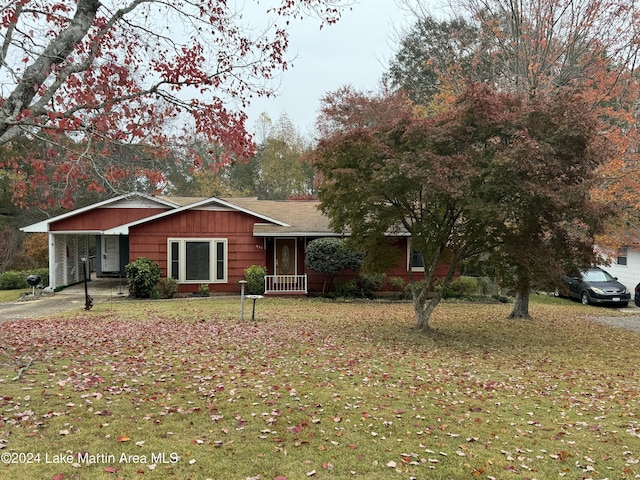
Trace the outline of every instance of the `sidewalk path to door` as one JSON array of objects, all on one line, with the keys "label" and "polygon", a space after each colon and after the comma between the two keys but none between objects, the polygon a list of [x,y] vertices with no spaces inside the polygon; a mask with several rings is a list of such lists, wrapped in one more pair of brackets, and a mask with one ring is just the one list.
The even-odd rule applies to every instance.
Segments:
[{"label": "sidewalk path to door", "polygon": [[[46,317],[56,314],[73,311],[83,311],[85,307],[85,299],[84,284],[81,283],[52,294],[39,296],[34,300],[24,300],[12,302],[0,303],[0,321]],[[126,280],[108,279],[96,279],[88,282],[88,293],[93,299],[94,304],[112,301],[118,301],[128,297],[126,286]],[[125,293],[119,295],[119,285]]]}]

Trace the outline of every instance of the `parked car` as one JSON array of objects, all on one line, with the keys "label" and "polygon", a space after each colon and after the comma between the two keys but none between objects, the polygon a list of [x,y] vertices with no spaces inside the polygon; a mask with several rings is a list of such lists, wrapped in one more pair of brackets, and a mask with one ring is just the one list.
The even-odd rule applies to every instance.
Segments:
[{"label": "parked car", "polygon": [[[590,268],[590,269],[580,272],[580,276],[576,277],[563,276],[563,282],[565,283],[569,297],[580,300],[584,305],[593,304],[610,304],[623,307],[628,305],[631,298],[630,290],[607,272],[600,268]],[[636,297],[640,303],[640,295],[636,287]]]},{"label": "parked car", "polygon": [[636,306],[640,307],[640,283],[636,285],[635,289],[634,298],[634,302]]}]

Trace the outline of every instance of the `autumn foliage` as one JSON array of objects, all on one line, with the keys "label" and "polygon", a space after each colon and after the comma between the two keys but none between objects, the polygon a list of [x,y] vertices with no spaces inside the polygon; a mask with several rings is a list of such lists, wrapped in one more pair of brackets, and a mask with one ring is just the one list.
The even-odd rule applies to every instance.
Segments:
[{"label": "autumn foliage", "polygon": [[350,233],[352,242],[368,253],[368,263],[383,271],[389,266],[387,235],[410,235],[411,249],[424,257],[424,272],[415,273],[414,280],[425,280],[422,284],[412,283],[417,328],[429,330],[429,317],[441,299],[440,291],[431,296],[436,268],[444,263],[450,266],[443,285],[444,291],[462,263],[481,256],[504,271],[505,285],[511,286],[516,294],[527,294],[531,286],[550,287],[568,264],[587,265],[594,260],[593,245],[595,235],[602,232],[607,208],[591,199],[590,190],[600,178],[594,172],[609,160],[612,153],[600,131],[600,122],[591,112],[589,104],[579,92],[530,97],[515,93],[502,93],[484,84],[471,85],[444,113],[428,117],[419,115],[403,95],[395,93],[369,97],[342,90],[326,98],[322,121],[326,134],[316,150],[316,166],[321,175],[319,182],[321,205],[336,230]]},{"label": "autumn foliage", "polygon": [[470,82],[487,83],[504,92],[517,92],[530,98],[555,96],[565,90],[581,92],[582,100],[602,122],[600,133],[605,136],[613,154],[598,170],[600,181],[592,190],[593,197],[618,209],[619,216],[610,219],[616,221],[598,241],[614,250],[623,244],[636,242],[637,231],[630,232],[626,220],[636,224],[640,209],[637,196],[640,174],[638,158],[637,100],[640,92],[637,74],[640,46],[638,39],[638,2],[634,0],[527,0],[514,2],[502,0],[464,0],[457,3],[456,18],[435,19],[425,2],[405,0],[404,4],[410,5],[416,21],[403,37],[388,76],[393,85],[408,90],[414,102],[425,112],[441,111],[451,104]]},{"label": "autumn foliage", "polygon": [[[235,4],[217,0],[170,3],[156,1],[102,2],[95,0],[19,0],[0,7],[0,80],[4,86],[0,95],[0,165],[17,173],[13,200],[20,205],[34,204],[71,206],[76,191],[116,191],[123,178],[146,178],[153,184],[161,184],[163,179],[155,167],[135,161],[144,154],[132,148],[128,161],[115,163],[111,155],[124,145],[131,145],[156,157],[166,155],[168,148],[201,138],[216,152],[221,165],[252,156],[255,147],[245,128],[244,109],[255,97],[273,95],[272,79],[279,71],[290,68],[288,26],[292,20],[315,14],[321,25],[337,21],[344,4],[323,0],[286,1],[276,7],[264,7],[256,1],[238,10]],[[191,157],[197,167],[198,156]]]}]

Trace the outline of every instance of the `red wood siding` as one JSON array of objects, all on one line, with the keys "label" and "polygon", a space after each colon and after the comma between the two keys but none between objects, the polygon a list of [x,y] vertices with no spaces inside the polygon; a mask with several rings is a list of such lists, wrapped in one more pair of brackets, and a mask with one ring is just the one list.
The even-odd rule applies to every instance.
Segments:
[{"label": "red wood siding", "polygon": [[[187,210],[181,213],[132,227],[129,236],[129,262],[141,257],[148,257],[159,263],[163,276],[167,276],[167,244],[169,238],[215,238],[226,239],[228,243],[228,280],[226,284],[216,283],[209,285],[210,292],[220,293],[239,293],[239,280],[244,279],[244,270],[251,265],[267,266],[268,274],[273,274],[273,250],[274,240],[253,236],[253,226],[259,220],[245,213],[233,211]],[[104,208],[55,223],[53,230],[100,230],[160,212],[149,209],[112,209]],[[325,276],[304,268],[304,246],[312,239],[298,239],[296,244],[298,249],[298,273],[308,273],[310,295],[317,295],[322,292]],[[395,247],[400,250],[401,256],[396,267],[387,273],[387,283],[382,290],[391,290],[388,280],[393,277],[401,277],[408,283],[407,258],[407,239],[399,239]],[[337,276],[335,282],[342,282],[357,278],[358,274],[354,272],[344,272]],[[183,293],[197,292],[199,284],[181,284],[178,290]],[[447,273],[444,264],[436,273],[436,277],[442,277]]]},{"label": "red wood siding", "polygon": [[[162,270],[162,276],[167,276],[167,246],[168,238],[219,238],[228,240],[228,283],[224,284],[215,283],[209,285],[210,292],[229,293],[237,293],[239,289],[239,281],[244,279],[244,270],[251,265],[266,265],[265,251],[262,238],[253,237],[253,225],[258,220],[242,212],[194,210],[187,211],[132,228],[129,235],[130,257],[129,262],[139,257],[148,257],[158,262]],[[184,284],[179,287],[181,292],[194,292],[198,290],[199,284]]]},{"label": "red wood siding", "polygon": [[[381,291],[394,291],[388,281],[393,277],[399,277],[403,279],[406,285],[409,281],[407,239],[403,238],[398,240],[393,248],[398,248],[401,254],[397,264],[394,268],[386,272],[386,282]],[[309,290],[313,295],[321,294],[326,276],[305,268],[308,278]],[[336,283],[344,282],[358,278],[359,273],[346,271],[337,275],[334,281],[334,289]],[[448,265],[444,264],[436,268],[435,278],[444,278],[448,270]],[[417,280],[423,279],[423,272],[414,272],[414,279]]]},{"label": "red wood siding", "polygon": [[51,231],[100,231],[121,225],[154,215],[165,211],[168,209],[156,208],[100,208],[86,212],[55,222],[51,224]]}]

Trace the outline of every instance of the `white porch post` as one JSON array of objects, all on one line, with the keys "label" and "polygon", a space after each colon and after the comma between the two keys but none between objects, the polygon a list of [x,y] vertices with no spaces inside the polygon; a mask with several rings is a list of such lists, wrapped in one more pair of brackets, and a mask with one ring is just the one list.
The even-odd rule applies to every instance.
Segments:
[{"label": "white porch post", "polygon": [[55,257],[56,247],[56,236],[52,233],[48,233],[49,245],[49,252],[48,250],[49,258],[49,287],[54,291],[57,285],[56,272],[56,261]]},{"label": "white porch post", "polygon": [[68,239],[66,234],[56,234],[55,249],[55,256],[56,262],[55,266],[56,274],[56,287],[61,286],[69,285],[69,273],[68,268],[69,260],[67,256],[68,250]]}]

